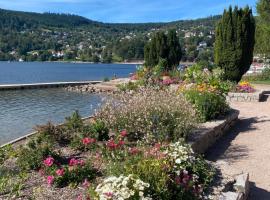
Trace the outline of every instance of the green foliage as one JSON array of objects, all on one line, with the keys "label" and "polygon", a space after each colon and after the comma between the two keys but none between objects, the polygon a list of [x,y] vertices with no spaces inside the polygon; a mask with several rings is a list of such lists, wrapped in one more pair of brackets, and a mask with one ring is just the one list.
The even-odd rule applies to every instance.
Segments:
[{"label": "green foliage", "polygon": [[66,118],[65,125],[69,130],[74,131],[78,131],[82,129],[83,125],[83,121],[78,111],[75,111],[71,116]]},{"label": "green foliage", "polygon": [[137,83],[139,82],[134,82],[130,81],[127,83],[125,83],[117,85],[117,88],[121,91],[126,92],[134,90],[136,90],[141,86]]},{"label": "green foliage", "polygon": [[189,90],[184,93],[188,101],[189,101],[194,105],[198,112],[203,122],[215,119],[221,115],[226,113],[227,112],[229,107],[228,106],[226,102],[226,98],[222,95],[210,92],[199,92],[195,90]]},{"label": "green foliage", "polygon": [[14,199],[14,197],[19,197],[21,191],[25,185],[25,181],[27,180],[28,176],[25,172],[19,172],[16,170],[11,170],[0,166],[0,193],[1,197],[3,195],[8,199]]},{"label": "green foliage", "polygon": [[104,122],[100,120],[96,120],[95,122],[90,125],[91,126],[90,130],[92,134],[96,135],[97,140],[100,141],[107,141],[109,138],[109,130],[106,126]]},{"label": "green foliage", "polygon": [[[157,29],[162,30],[176,29],[181,39],[181,43],[188,46],[192,44],[196,45],[201,41],[209,41],[209,46],[213,46],[213,39],[208,39],[209,32],[214,30],[215,23],[221,16],[216,16],[194,20],[184,20],[167,23],[119,24],[104,23],[93,21],[76,15],[45,13],[41,14],[37,13],[21,12],[0,9],[0,60],[18,60],[22,58],[27,61],[48,61],[65,60],[99,62],[116,62],[128,60],[143,60],[144,56],[144,47],[149,39],[149,34],[155,33]],[[184,40],[184,30],[204,33],[204,37],[195,36],[188,40]],[[63,52],[61,56],[55,55],[59,52]],[[102,51],[104,46],[106,46],[106,51]]]},{"label": "green foliage", "polygon": [[258,53],[264,56],[270,57],[270,36],[269,38],[270,32],[270,4],[269,0],[259,0],[257,3],[257,8],[258,18],[256,30],[256,42],[255,49],[256,53]]},{"label": "green foliage", "polygon": [[0,166],[6,161],[4,160],[8,160],[7,159],[16,155],[16,153],[14,149],[11,145],[6,145],[8,146],[1,147],[0,150]]},{"label": "green foliage", "polygon": [[255,22],[254,18],[252,14],[252,10],[247,7],[244,9],[238,9],[236,6],[234,10],[230,6],[229,10],[225,10],[222,18],[218,24],[216,30],[215,53],[215,61],[216,65],[224,69],[224,79],[236,82],[240,81],[242,77],[249,69],[253,59],[253,53],[255,41],[254,37],[255,31]]},{"label": "green foliage", "polygon": [[[178,65],[182,55],[179,40],[176,34],[176,30],[170,30],[167,36],[164,32],[158,32],[153,36],[151,40],[145,47],[145,65],[148,67],[153,67],[159,64],[166,65],[162,67],[164,67],[166,71],[168,71],[172,69]],[[162,63],[160,63],[160,60],[162,60]],[[165,60],[166,62],[163,61]]]},{"label": "green foliage", "polygon": [[26,170],[35,170],[39,169],[42,165],[42,162],[46,157],[51,156],[55,158],[59,158],[59,157],[58,153],[54,152],[52,145],[48,143],[47,142],[44,138],[36,138],[34,139],[33,139],[28,143],[26,147],[22,147],[20,148],[18,153],[17,164],[21,169]]}]

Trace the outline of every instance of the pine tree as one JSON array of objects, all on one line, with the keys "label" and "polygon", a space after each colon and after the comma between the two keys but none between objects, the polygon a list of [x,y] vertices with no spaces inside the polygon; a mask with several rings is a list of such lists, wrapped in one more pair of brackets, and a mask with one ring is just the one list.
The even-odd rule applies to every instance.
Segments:
[{"label": "pine tree", "polygon": [[182,56],[181,47],[175,30],[170,30],[168,34],[168,45],[169,49],[168,56],[168,62],[169,67],[173,68],[178,66]]},{"label": "pine tree", "polygon": [[252,10],[248,7],[241,9],[235,7],[234,11],[231,6],[228,10],[224,10],[223,16],[217,26],[216,30],[215,53],[215,61],[216,65],[224,69],[225,74],[223,79],[230,80],[236,82],[240,81],[242,77],[249,69],[253,59],[253,53],[255,41],[254,37],[255,33],[255,22],[254,18],[252,14]]},{"label": "pine tree", "polygon": [[164,32],[157,32],[151,39],[151,41],[146,44],[144,51],[145,62],[146,66],[151,67],[157,66],[160,61],[165,59],[166,60],[168,64],[167,66],[163,66],[166,70],[170,70],[174,67],[178,65],[182,55],[179,40],[176,34],[175,30],[170,30],[167,36]]}]

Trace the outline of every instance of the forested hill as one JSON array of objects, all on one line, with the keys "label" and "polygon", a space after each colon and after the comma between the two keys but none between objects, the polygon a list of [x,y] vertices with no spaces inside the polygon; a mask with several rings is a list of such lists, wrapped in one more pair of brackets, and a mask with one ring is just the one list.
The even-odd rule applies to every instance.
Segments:
[{"label": "forested hill", "polygon": [[183,49],[186,53],[184,59],[192,60],[198,58],[200,52],[198,48],[199,43],[203,42],[207,43],[205,53],[212,49],[215,25],[220,16],[217,16],[194,20],[184,20],[166,23],[142,23],[138,24],[118,23],[104,23],[95,21],[76,15],[65,14],[43,13],[44,14],[16,11],[12,11],[0,9],[0,60],[22,60],[33,61],[38,60],[42,61],[67,60],[90,61],[98,62],[99,61],[107,62],[129,60],[138,60],[143,59],[143,49],[145,44],[149,39],[152,33],[159,30],[167,30],[172,28],[177,30]]}]

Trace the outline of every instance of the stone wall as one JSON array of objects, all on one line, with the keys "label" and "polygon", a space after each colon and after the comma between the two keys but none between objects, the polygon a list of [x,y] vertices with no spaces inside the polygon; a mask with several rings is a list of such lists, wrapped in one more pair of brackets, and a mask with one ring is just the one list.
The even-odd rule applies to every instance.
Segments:
[{"label": "stone wall", "polygon": [[199,129],[195,130],[189,137],[188,139],[188,143],[192,146],[194,152],[201,154],[205,153],[208,149],[210,147],[221,137],[225,134],[225,132],[231,128],[235,123],[238,120],[239,112],[238,110],[234,110],[232,109],[223,119],[207,122],[201,125]]},{"label": "stone wall", "polygon": [[231,101],[248,102],[258,102],[262,100],[264,93],[263,95],[263,91],[257,91],[253,93],[228,93],[227,98],[226,96],[227,101]]}]

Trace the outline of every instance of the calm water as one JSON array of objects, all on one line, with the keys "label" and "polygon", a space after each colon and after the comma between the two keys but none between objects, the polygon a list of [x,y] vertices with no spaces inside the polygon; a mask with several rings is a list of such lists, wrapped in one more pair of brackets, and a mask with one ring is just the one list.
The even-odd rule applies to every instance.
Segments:
[{"label": "calm water", "polygon": [[0,84],[4,84],[41,83],[49,82],[68,81],[77,81],[98,80],[102,80],[107,77],[112,78],[114,74],[118,77],[127,77],[131,73],[135,71],[137,65],[127,64],[124,65],[120,64],[97,64],[75,63],[67,63],[31,62],[32,63],[24,62],[19,63],[17,62],[0,62]]},{"label": "calm water", "polygon": [[[101,105],[102,96],[94,94],[83,94],[74,92],[70,92],[60,88],[55,89],[41,89],[27,90],[5,91],[0,91],[0,145],[11,140],[32,132],[35,125],[42,124],[51,121],[55,123],[59,123],[63,122],[65,117],[70,115],[73,111],[78,110],[85,117],[90,115]],[[14,63],[0,62],[0,84],[28,83],[39,82],[69,81],[92,80],[100,80],[106,77],[111,77],[115,74],[119,77],[127,77],[128,74],[135,71],[135,65],[112,65],[90,64],[49,63]]]}]

